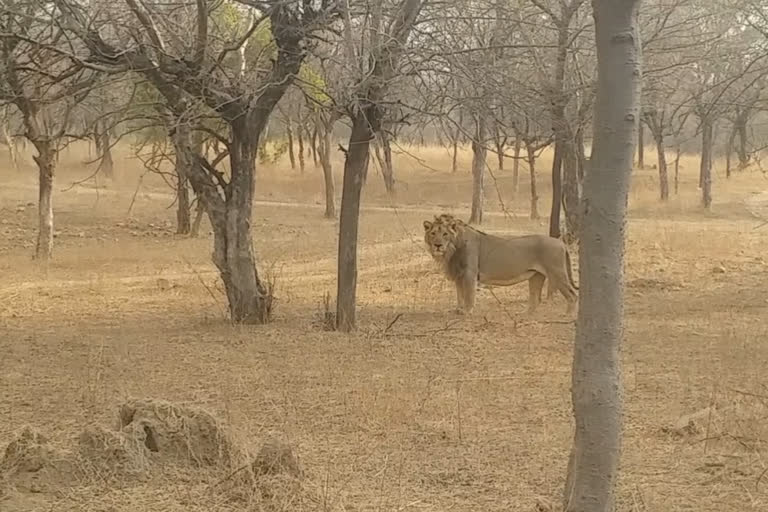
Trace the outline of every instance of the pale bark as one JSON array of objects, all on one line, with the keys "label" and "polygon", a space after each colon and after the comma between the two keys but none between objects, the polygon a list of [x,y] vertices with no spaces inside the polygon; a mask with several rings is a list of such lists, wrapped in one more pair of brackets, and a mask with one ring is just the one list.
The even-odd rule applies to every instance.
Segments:
[{"label": "pale bark", "polygon": [[527,163],[528,163],[530,179],[530,219],[534,220],[539,219],[538,204],[538,198],[535,167],[536,153],[535,147],[530,143],[526,141]]},{"label": "pale bark", "polygon": [[747,120],[748,110],[746,113],[736,118],[734,129],[738,136],[737,153],[739,161],[739,168],[742,169],[748,166],[749,162],[749,154],[747,148],[747,142],[748,138],[747,133],[747,126],[748,118]]},{"label": "pale bark", "polygon": [[574,141],[569,140],[563,146],[564,150],[563,155],[563,204],[565,212],[567,243],[575,242],[579,237],[581,222],[581,214],[580,201],[581,193],[580,188],[578,155],[576,149]]},{"label": "pale bark", "polygon": [[557,134],[555,144],[551,178],[552,184],[552,201],[549,222],[549,236],[556,238],[560,238],[561,234],[560,224],[562,197],[562,164],[564,147],[562,142],[557,144]]},{"label": "pale bark", "polygon": [[392,196],[395,192],[395,183],[394,170],[393,166],[391,144],[389,134],[385,131],[383,131],[378,134],[376,148],[376,155],[381,169],[386,191]]},{"label": "pale bark", "polygon": [[345,159],[340,217],[339,248],[338,263],[336,327],[339,331],[350,332],[356,328],[357,247],[360,203],[363,180],[369,160],[369,151],[373,133],[365,113],[361,111],[354,117],[348,152]]},{"label": "pale bark", "polygon": [[46,141],[33,142],[39,154],[33,157],[38,167],[39,185],[38,220],[38,234],[35,255],[36,259],[47,260],[52,257],[54,241],[54,219],[52,194],[56,157],[57,152],[50,142]]},{"label": "pale bark", "polygon": [[712,201],[712,192],[711,188],[712,182],[712,161],[713,139],[713,123],[706,115],[702,120],[702,140],[700,164],[700,186],[702,190],[702,203],[705,209],[710,209]]},{"label": "pale bark", "polygon": [[303,175],[305,168],[304,141],[304,134],[305,130],[301,124],[298,128],[298,135],[297,139],[298,147],[298,159],[300,171]]},{"label": "pale bark", "polygon": [[12,137],[8,128],[7,123],[3,122],[0,122],[0,135],[8,148],[10,160],[16,171],[20,170],[18,159],[18,152],[14,138]]},{"label": "pale bark", "polygon": [[296,169],[296,159],[294,149],[294,141],[293,124],[289,115],[286,119],[286,132],[288,144],[288,153],[291,169],[294,170]]},{"label": "pale bark", "polygon": [[674,192],[676,196],[679,192],[679,165],[681,154],[681,148],[679,143],[676,148],[676,156],[674,166]]},{"label": "pale bark", "polygon": [[484,186],[484,179],[487,153],[486,144],[487,127],[485,118],[480,114],[476,121],[476,128],[475,135],[472,141],[472,148],[473,156],[472,165],[473,185],[471,211],[469,223],[477,224],[481,224],[483,220]]},{"label": "pale bark", "polygon": [[669,182],[664,140],[663,136],[656,139],[656,143],[660,189],[660,197],[661,201],[667,201],[669,197]]},{"label": "pale bark", "polygon": [[172,132],[171,138],[174,146],[177,202],[177,223],[176,234],[189,234],[191,230],[190,208],[189,185],[189,179],[190,167],[195,164],[191,161],[191,151],[187,148],[192,146],[189,130],[184,127],[180,127]]},{"label": "pale bark", "polygon": [[335,218],[336,214],[335,203],[335,188],[332,164],[330,159],[331,145],[331,135],[335,118],[330,116],[326,119],[321,118],[322,114],[317,114],[315,130],[318,133],[319,143],[317,148],[319,161],[322,168],[324,180],[325,202],[325,208],[324,217],[330,219]]},{"label": "pale bark", "polygon": [[516,195],[519,190],[519,171],[520,157],[522,146],[522,142],[520,137],[516,135],[513,152],[514,157],[512,170],[513,180],[513,191]]},{"label": "pale bark", "polygon": [[640,39],[637,17],[640,0],[593,0],[598,64],[598,77],[594,143],[590,167],[584,182],[584,222],[579,252],[580,303],[576,328],[572,380],[572,396],[575,421],[575,432],[564,496],[566,512],[613,512],[621,449],[622,411],[622,391],[620,351],[623,334],[623,278],[626,211],[634,148],[637,138],[641,84]]}]

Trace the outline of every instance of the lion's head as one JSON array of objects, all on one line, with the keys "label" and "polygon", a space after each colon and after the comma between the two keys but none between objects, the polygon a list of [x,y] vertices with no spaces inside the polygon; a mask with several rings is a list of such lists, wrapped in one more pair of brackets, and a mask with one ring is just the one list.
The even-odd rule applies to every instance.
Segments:
[{"label": "lion's head", "polygon": [[442,259],[449,258],[456,250],[463,225],[463,222],[449,214],[442,214],[435,217],[434,222],[426,221],[423,223],[425,231],[424,240],[431,255],[436,259]]}]

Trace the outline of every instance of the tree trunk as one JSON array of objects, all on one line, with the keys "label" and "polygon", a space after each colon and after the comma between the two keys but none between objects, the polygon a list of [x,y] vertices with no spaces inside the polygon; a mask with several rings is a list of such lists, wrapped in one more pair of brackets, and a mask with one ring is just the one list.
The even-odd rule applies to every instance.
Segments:
[{"label": "tree trunk", "polygon": [[20,171],[18,160],[18,153],[15,142],[14,138],[10,134],[7,123],[3,122],[0,125],[0,136],[2,136],[3,140],[7,145],[11,162],[17,172]]},{"label": "tree trunk", "polygon": [[195,164],[191,159],[191,151],[192,143],[188,127],[176,127],[171,136],[174,147],[175,157],[175,170],[177,186],[177,225],[176,234],[186,234],[191,232],[189,185],[189,179],[190,167]]},{"label": "tree trunk", "polygon": [[[317,127],[314,127],[311,133],[311,143],[310,148],[313,159],[313,163],[315,168],[317,168],[319,159],[317,143],[318,137],[319,136]],[[331,132],[328,137],[332,136]]]},{"label": "tree trunk", "polygon": [[565,71],[568,55],[568,46],[570,38],[569,27],[575,11],[571,12],[561,8],[561,16],[557,21],[557,45],[556,60],[551,101],[552,126],[555,137],[555,144],[552,171],[552,199],[549,226],[549,235],[556,238],[560,238],[560,211],[563,198],[562,183],[562,174],[565,145],[570,137],[566,115],[566,105],[568,101],[565,90]]},{"label": "tree trunk", "polygon": [[195,217],[191,225],[189,236],[192,238],[195,238],[199,236],[199,230],[203,215],[205,211],[203,203],[200,197],[198,197],[197,200]]},{"label": "tree trunk", "polygon": [[622,401],[620,350],[623,333],[623,277],[626,212],[634,148],[638,131],[641,81],[640,60],[640,38],[637,19],[639,0],[593,0],[598,64],[598,79],[595,115],[595,136],[590,168],[584,183],[584,224],[579,251],[580,302],[576,327],[572,377],[572,396],[575,425],[574,441],[569,462],[564,498],[566,512],[610,512],[614,510],[614,500],[621,451]]},{"label": "tree trunk", "polygon": [[700,165],[700,184],[702,191],[702,203],[705,209],[710,209],[712,201],[711,187],[712,181],[712,173],[711,175],[712,161],[713,131],[713,122],[709,119],[705,117],[702,121],[702,143]]},{"label": "tree trunk", "polygon": [[506,143],[506,137],[504,137],[498,127],[498,123],[496,123],[494,130],[494,142],[496,149],[497,163],[498,171],[503,173],[505,160],[504,150]]},{"label": "tree trunk", "polygon": [[303,126],[299,126],[298,131],[298,158],[300,171],[303,175],[305,168],[304,143],[304,131],[305,131]]},{"label": "tree trunk", "polygon": [[560,227],[560,213],[562,198],[562,175],[563,143],[555,141],[555,144],[551,178],[552,182],[552,200],[550,217],[549,222],[549,236],[556,238],[560,238],[561,234]]},{"label": "tree trunk", "polygon": [[749,154],[747,150],[747,119],[740,117],[737,122],[734,128],[738,134],[738,138],[737,153],[739,161],[739,168],[742,169],[748,166],[749,162]]},{"label": "tree trunk", "polygon": [[484,174],[486,163],[487,150],[485,145],[486,139],[486,121],[482,115],[477,117],[475,136],[472,141],[472,147],[473,157],[472,164],[473,188],[471,210],[469,221],[470,224],[481,224],[483,220],[484,182]]},{"label": "tree trunk", "polygon": [[567,141],[564,146],[563,163],[563,174],[564,180],[563,203],[565,212],[567,243],[578,241],[581,222],[581,216],[580,199],[581,195],[580,188],[580,182],[578,176],[578,169],[579,165],[575,145],[573,141]]},{"label": "tree trunk", "polygon": [[294,170],[296,169],[296,159],[294,151],[294,143],[293,128],[291,120],[289,116],[286,121],[286,131],[288,143],[288,152],[291,169]]},{"label": "tree trunk", "polygon": [[336,327],[339,331],[350,332],[356,328],[357,249],[361,192],[368,162],[370,145],[373,135],[366,111],[359,111],[354,118],[349,141],[348,151],[345,158],[339,232]]},{"label": "tree trunk", "polygon": [[392,158],[391,144],[389,135],[385,130],[379,133],[379,140],[383,154],[383,161],[380,163],[385,186],[387,193],[394,196],[395,190],[395,182]]},{"label": "tree trunk", "polygon": [[637,165],[638,169],[644,169],[644,127],[642,123],[639,124],[638,131],[637,154]]},{"label": "tree trunk", "polygon": [[538,206],[538,199],[536,177],[535,167],[536,151],[532,144],[526,142],[527,161],[529,169],[530,181],[530,219],[533,220],[539,219]]},{"label": "tree trunk", "polygon": [[[330,121],[323,126],[318,126],[314,129],[318,132],[319,137],[318,154],[320,163],[322,167],[324,179],[325,201],[325,210],[324,217],[330,219],[335,218],[335,187],[332,166],[330,158],[331,146],[331,136],[333,121]],[[318,119],[318,123],[324,122]]]},{"label": "tree trunk", "polygon": [[676,154],[674,172],[674,192],[676,196],[679,192],[679,163],[681,155],[681,148],[679,143],[676,148]]},{"label": "tree trunk", "polygon": [[733,151],[733,147],[735,139],[737,133],[734,127],[731,131],[726,143],[725,153],[726,161],[726,178],[731,178],[732,165],[731,158]]},{"label": "tree trunk", "polygon": [[111,132],[109,128],[106,128],[96,135],[100,140],[100,161],[99,170],[109,179],[114,179],[114,164],[111,149],[112,144],[111,137]]},{"label": "tree trunk", "polygon": [[52,143],[47,140],[42,141],[32,141],[38,152],[34,159],[38,167],[39,173],[38,234],[35,254],[35,258],[46,261],[52,257],[54,240],[54,219],[52,198],[53,182],[57,152]]},{"label": "tree trunk", "polygon": [[584,138],[583,129],[580,128],[575,134],[574,143],[576,152],[577,164],[577,173],[578,183],[580,187],[582,186],[586,172],[587,160],[584,145]]},{"label": "tree trunk", "polygon": [[452,173],[456,173],[458,168],[457,164],[458,146],[458,142],[456,138],[455,137],[452,141]]},{"label": "tree trunk", "polygon": [[268,322],[271,313],[272,301],[272,290],[261,281],[255,264],[251,226],[255,162],[259,145],[258,135],[254,136],[254,129],[244,116],[242,120],[234,121],[231,125],[230,161],[231,171],[231,180],[227,188],[227,199],[220,205],[205,204],[214,232],[214,247],[213,260],[220,273],[227,294],[231,318],[234,323],[261,324]]},{"label": "tree trunk", "polygon": [[663,132],[655,134],[654,135],[655,142],[657,150],[658,166],[660,190],[660,197],[661,201],[667,201],[669,198],[669,182],[665,149],[665,144]]},{"label": "tree trunk", "polygon": [[518,136],[515,137],[513,167],[512,171],[513,177],[513,192],[516,196],[519,190],[519,168],[521,148],[521,138]]}]

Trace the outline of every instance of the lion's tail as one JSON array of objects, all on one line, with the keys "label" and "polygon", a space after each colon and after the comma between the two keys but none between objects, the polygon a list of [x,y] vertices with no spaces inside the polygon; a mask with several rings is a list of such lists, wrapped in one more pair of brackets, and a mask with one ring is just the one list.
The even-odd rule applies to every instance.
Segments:
[{"label": "lion's tail", "polygon": [[566,268],[569,280],[574,289],[579,290],[579,288],[574,281],[572,273],[571,261],[569,252],[566,248]]}]

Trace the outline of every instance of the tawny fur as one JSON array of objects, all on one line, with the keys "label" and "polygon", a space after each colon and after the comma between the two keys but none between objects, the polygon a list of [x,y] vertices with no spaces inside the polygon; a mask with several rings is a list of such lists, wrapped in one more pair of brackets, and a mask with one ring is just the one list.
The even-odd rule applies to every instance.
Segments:
[{"label": "tawny fur", "polygon": [[441,266],[445,276],[456,284],[458,312],[470,313],[474,306],[477,283],[486,285],[509,286],[525,281],[529,281],[529,312],[533,312],[540,302],[543,285],[547,278],[551,280],[550,287],[559,291],[568,303],[567,314],[571,313],[577,299],[577,288],[572,277],[570,257],[566,246],[561,240],[538,234],[504,238],[482,232],[448,214],[441,214],[432,222],[424,220],[425,242],[430,253]]}]

